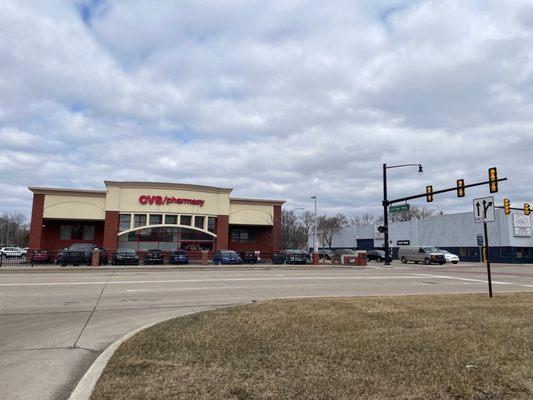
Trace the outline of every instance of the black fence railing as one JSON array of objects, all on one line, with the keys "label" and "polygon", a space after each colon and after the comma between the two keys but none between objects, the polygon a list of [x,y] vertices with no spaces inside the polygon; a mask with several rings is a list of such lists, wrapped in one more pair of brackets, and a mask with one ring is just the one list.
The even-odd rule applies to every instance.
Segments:
[{"label": "black fence railing", "polygon": [[[184,265],[189,264],[193,265],[212,264],[215,251],[188,251],[176,253],[175,251],[140,251],[124,252],[108,251],[100,249],[95,259],[92,251],[88,252],[78,251],[60,251],[38,250],[30,250],[25,254],[10,255],[0,254],[0,267],[47,266],[92,266],[94,262],[97,266],[113,265]],[[258,257],[253,259],[243,256],[243,264],[270,264],[276,252],[261,251]]]}]

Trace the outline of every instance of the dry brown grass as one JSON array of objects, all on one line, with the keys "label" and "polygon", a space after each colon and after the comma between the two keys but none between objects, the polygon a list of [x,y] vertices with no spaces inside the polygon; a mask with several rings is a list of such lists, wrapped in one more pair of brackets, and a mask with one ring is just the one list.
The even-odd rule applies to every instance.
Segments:
[{"label": "dry brown grass", "polygon": [[159,324],[135,336],[120,347],[105,370],[92,396],[92,400],[138,399],[442,399],[533,399],[533,294],[498,295],[492,299],[484,295],[423,296],[375,298],[338,298],[273,301],[246,306],[200,313]]}]

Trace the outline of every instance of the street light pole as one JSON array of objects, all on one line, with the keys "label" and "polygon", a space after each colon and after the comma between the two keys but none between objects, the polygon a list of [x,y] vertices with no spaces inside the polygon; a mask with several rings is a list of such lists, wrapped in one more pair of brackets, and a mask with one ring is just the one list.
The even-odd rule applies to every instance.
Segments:
[{"label": "street light pole", "polygon": [[318,264],[319,257],[318,256],[318,248],[317,227],[317,195],[313,195],[315,196],[311,196],[311,199],[314,199],[314,222],[313,243],[313,264]]},{"label": "street light pole", "polygon": [[388,220],[388,211],[387,188],[387,166],[385,162],[383,165],[383,199],[384,231],[384,241],[385,261],[384,265],[390,265],[389,252],[389,243]]},{"label": "street light pole", "polygon": [[384,219],[383,224],[385,260],[385,265],[389,266],[391,261],[392,257],[389,256],[390,247],[389,242],[388,209],[389,205],[387,194],[387,169],[407,167],[410,166],[414,166],[418,167],[418,173],[421,174],[423,173],[423,169],[421,164],[407,164],[388,166],[384,162],[383,167],[383,206],[384,210],[383,213]]}]

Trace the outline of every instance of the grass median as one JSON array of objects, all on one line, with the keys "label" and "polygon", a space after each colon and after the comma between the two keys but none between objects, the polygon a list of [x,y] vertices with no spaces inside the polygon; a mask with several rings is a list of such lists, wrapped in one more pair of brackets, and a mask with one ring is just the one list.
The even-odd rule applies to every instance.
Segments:
[{"label": "grass median", "polygon": [[484,295],[422,296],[280,300],[206,312],[170,320],[143,331],[121,345],[106,368],[93,393],[92,400],[141,399],[372,399],[533,399],[533,293],[498,295],[491,299]]}]

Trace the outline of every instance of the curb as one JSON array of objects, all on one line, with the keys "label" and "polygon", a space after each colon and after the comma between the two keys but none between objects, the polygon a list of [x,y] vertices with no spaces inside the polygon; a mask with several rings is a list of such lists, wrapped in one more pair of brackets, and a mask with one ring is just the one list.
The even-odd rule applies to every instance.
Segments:
[{"label": "curb", "polygon": [[249,303],[237,303],[239,304],[226,305],[221,307],[217,307],[205,310],[191,312],[163,319],[163,320],[147,324],[128,333],[117,340],[107,347],[97,358],[82,377],[68,398],[68,400],[89,400],[97,383],[109,361],[121,344],[138,333],[153,326],[175,318],[179,318],[202,312],[248,304]]},{"label": "curb", "polygon": [[360,266],[321,265],[317,266],[311,265],[300,266],[294,265],[286,266],[265,264],[254,266],[200,266],[178,267],[159,266],[155,267],[147,267],[143,266],[139,267],[57,267],[53,266],[49,267],[6,267],[0,268],[0,273],[56,272],[138,272],[161,271],[234,271],[261,270],[358,270],[368,268],[383,268],[383,266],[376,265]]}]

